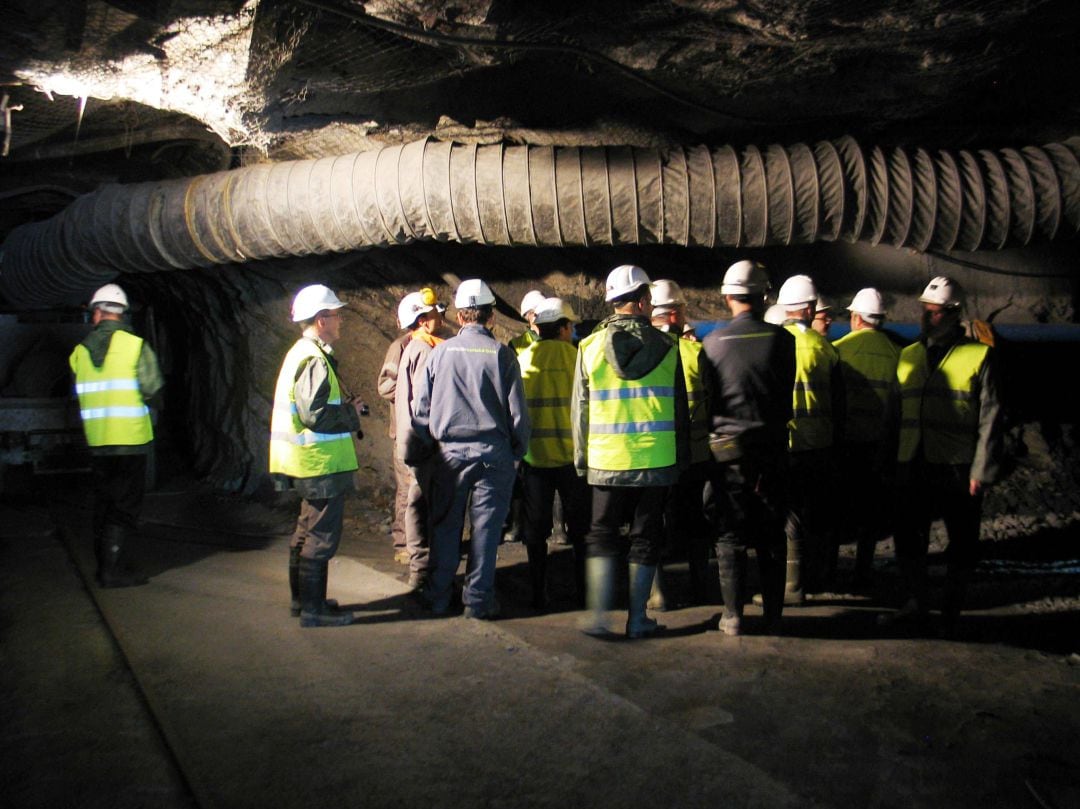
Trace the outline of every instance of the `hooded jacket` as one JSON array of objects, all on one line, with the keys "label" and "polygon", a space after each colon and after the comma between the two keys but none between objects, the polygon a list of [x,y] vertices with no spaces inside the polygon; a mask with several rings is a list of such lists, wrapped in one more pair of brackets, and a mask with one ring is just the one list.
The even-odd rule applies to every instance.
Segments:
[{"label": "hooded jacket", "polygon": [[[616,314],[601,322],[579,348],[575,369],[574,389],[571,402],[575,465],[578,474],[586,477],[590,485],[647,487],[672,485],[677,482],[681,471],[689,465],[689,413],[685,381],[677,346],[669,336],[654,327],[643,316]],[[675,355],[674,394],[676,462],[673,466],[649,469],[605,470],[588,467],[587,448],[589,433],[590,376],[582,361],[583,349],[588,341],[603,340],[604,359],[621,379],[638,380],[649,374],[674,350]]]}]

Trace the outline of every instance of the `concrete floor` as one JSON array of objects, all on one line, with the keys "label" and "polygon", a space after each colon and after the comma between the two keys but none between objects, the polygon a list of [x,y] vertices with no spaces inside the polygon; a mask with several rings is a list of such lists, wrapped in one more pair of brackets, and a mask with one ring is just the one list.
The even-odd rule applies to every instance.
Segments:
[{"label": "concrete floor", "polygon": [[[859,599],[837,599],[788,613],[786,636],[724,638],[714,631],[717,605],[665,612],[666,636],[644,642],[602,642],[579,634],[565,585],[553,585],[554,612],[540,617],[528,611],[522,548],[507,544],[500,554],[499,589],[508,617],[495,623],[428,618],[408,596],[401,569],[392,561],[380,504],[352,501],[343,549],[331,566],[330,595],[358,610],[356,626],[304,631],[287,614],[286,554],[289,511],[177,488],[150,495],[138,561],[152,581],[140,588],[103,591],[93,586],[85,491],[77,479],[52,478],[50,500],[6,495],[0,511],[0,773],[5,805],[24,807],[307,807],[824,806],[899,807],[1080,806],[1080,635],[1075,611],[1017,612],[1011,604],[992,604],[969,615],[960,643],[883,635],[872,620],[881,608]],[[565,570],[569,551],[553,546],[555,571]]]}]

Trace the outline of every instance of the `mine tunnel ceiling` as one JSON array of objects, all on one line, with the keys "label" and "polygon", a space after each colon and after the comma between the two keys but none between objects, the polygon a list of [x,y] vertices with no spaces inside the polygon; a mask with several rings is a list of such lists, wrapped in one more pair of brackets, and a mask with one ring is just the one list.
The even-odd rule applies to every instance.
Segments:
[{"label": "mine tunnel ceiling", "polygon": [[0,176],[1,236],[17,225],[51,216],[102,183],[147,181],[195,175],[266,161],[337,155],[432,137],[460,142],[635,146],[789,144],[850,136],[877,144],[975,150],[1054,143],[1080,133],[1080,52],[1075,46],[1080,14],[1071,0],[1017,2],[784,0],[685,2],[501,2],[497,0],[325,2],[9,0],[0,11],[0,68],[4,73],[6,155]]}]

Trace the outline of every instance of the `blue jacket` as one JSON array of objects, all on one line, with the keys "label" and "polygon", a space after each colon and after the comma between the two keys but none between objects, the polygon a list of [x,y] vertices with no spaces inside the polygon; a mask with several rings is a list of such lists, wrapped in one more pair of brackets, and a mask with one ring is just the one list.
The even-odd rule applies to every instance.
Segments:
[{"label": "blue jacket", "polygon": [[488,329],[476,324],[463,326],[456,336],[437,346],[429,356],[415,395],[412,424],[417,440],[424,444],[472,444],[481,455],[499,455],[509,452],[515,460],[522,459],[527,449],[530,436],[530,425],[517,356],[514,350],[497,342]]}]

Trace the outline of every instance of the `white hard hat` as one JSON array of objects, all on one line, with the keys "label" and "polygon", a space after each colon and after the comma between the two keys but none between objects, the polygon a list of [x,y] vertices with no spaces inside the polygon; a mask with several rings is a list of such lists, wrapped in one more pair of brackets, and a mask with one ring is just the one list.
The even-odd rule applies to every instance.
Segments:
[{"label": "white hard hat", "polygon": [[573,323],[579,322],[579,318],[568,303],[557,297],[544,298],[544,300],[534,308],[536,325],[556,322],[564,318]]},{"label": "white hard hat", "polygon": [[660,279],[653,283],[651,289],[651,301],[654,308],[654,313],[659,314],[673,309],[686,303],[681,289],[676,281],[668,279]]},{"label": "white hard hat", "polygon": [[952,308],[959,307],[963,302],[963,292],[956,281],[946,276],[939,276],[932,279],[926,287],[918,301],[924,303],[936,304]]},{"label": "white hard hat", "polygon": [[118,314],[122,313],[130,307],[125,291],[117,284],[106,284],[93,293],[90,303],[90,308],[100,308],[106,311]]},{"label": "white hard hat", "polygon": [[399,304],[397,313],[399,325],[402,329],[407,329],[412,327],[420,315],[438,309],[438,305],[434,291],[428,287],[418,291],[410,293],[403,298]]},{"label": "white hard hat", "polygon": [[528,291],[521,301],[520,308],[520,315],[524,318],[531,311],[535,311],[538,306],[547,298],[541,291],[535,289]]},{"label": "white hard hat", "polygon": [[815,310],[817,312],[825,312],[833,310],[834,306],[831,298],[827,298],[825,295],[819,294],[816,301]]},{"label": "white hard hat", "polygon": [[720,291],[722,295],[748,295],[761,294],[765,292],[769,284],[764,265],[760,263],[747,260],[741,260],[731,265],[725,273]]},{"label": "white hard hat", "polygon": [[809,303],[816,302],[818,295],[813,281],[808,275],[796,275],[787,279],[779,290],[777,301],[782,306],[796,306]]},{"label": "white hard hat", "polygon": [[877,318],[884,316],[886,311],[881,293],[873,287],[860,289],[853,298],[847,309],[852,312],[866,317]]},{"label": "white hard hat", "polygon": [[455,299],[455,307],[459,309],[490,305],[495,303],[495,296],[487,284],[480,279],[469,279],[462,282],[456,290]]},{"label": "white hard hat", "polygon": [[607,277],[605,287],[605,301],[609,302],[633,292],[644,285],[649,286],[651,282],[646,272],[641,267],[634,265],[620,265],[612,270]]},{"label": "white hard hat", "polygon": [[767,308],[764,314],[764,321],[774,325],[782,325],[786,320],[786,310],[784,306],[780,304],[773,304]]},{"label": "white hard hat", "polygon": [[295,296],[292,306],[292,322],[300,322],[312,319],[320,312],[326,310],[334,310],[344,307],[345,303],[338,299],[335,293],[324,285],[318,284],[302,288]]}]

